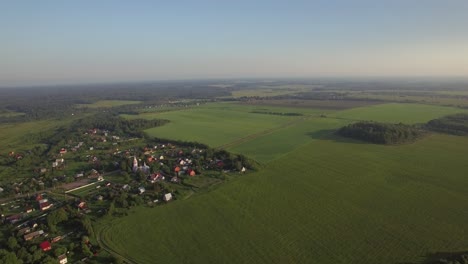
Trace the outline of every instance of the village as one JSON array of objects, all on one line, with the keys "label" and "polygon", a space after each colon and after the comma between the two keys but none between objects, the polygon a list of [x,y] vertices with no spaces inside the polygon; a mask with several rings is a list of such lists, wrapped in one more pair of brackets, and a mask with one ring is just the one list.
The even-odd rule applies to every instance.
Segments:
[{"label": "village", "polygon": [[[223,150],[214,150],[201,145],[153,140],[117,135],[108,130],[92,128],[66,136],[51,148],[40,167],[29,168],[32,172],[30,178],[22,178],[12,183],[2,183],[0,191],[2,195],[0,206],[2,239],[8,244],[2,245],[11,252],[16,252],[16,258],[27,263],[72,263],[98,258],[103,251],[93,230],[92,223],[102,218],[123,217],[129,213],[129,209],[138,206],[143,206],[149,209],[164,205],[175,200],[188,198],[202,189],[221,183],[228,178],[246,172],[251,163],[242,156],[231,154]],[[8,158],[21,164],[22,159],[28,159],[32,152],[20,153],[10,152]]]}]

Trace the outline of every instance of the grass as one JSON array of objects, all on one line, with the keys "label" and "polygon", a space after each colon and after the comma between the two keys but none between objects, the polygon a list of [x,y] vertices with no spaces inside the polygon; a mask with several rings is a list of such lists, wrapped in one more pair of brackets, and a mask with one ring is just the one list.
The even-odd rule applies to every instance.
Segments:
[{"label": "grass", "polygon": [[95,108],[107,108],[125,105],[137,104],[141,103],[141,101],[121,100],[99,100],[101,101],[97,101],[91,104],[79,104],[78,106],[82,107]]}]

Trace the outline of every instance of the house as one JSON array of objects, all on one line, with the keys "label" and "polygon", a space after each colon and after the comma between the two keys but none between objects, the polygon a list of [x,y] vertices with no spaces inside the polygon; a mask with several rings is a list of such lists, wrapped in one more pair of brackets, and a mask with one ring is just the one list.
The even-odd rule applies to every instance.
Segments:
[{"label": "house", "polygon": [[12,224],[16,223],[17,222],[22,219],[22,214],[16,214],[11,216],[10,216],[6,218],[6,221]]},{"label": "house", "polygon": [[145,192],[145,188],[143,187],[139,187],[138,190],[139,190],[139,194],[143,194]]},{"label": "house", "polygon": [[51,248],[52,250],[51,245],[49,241],[45,241],[40,244],[40,248],[45,252],[51,250]]},{"label": "house", "polygon": [[172,200],[172,194],[170,193],[168,193],[164,195],[163,200],[167,202],[171,200]]},{"label": "house", "polygon": [[86,202],[82,201],[80,202],[79,202],[77,206],[78,208],[84,210],[82,209],[86,209]]},{"label": "house", "polygon": [[40,173],[46,173],[47,171],[47,169],[45,168],[41,168],[40,171]]},{"label": "house", "polygon": [[84,176],[84,174],[82,171],[81,173],[77,173],[75,176],[75,178],[79,178]]},{"label": "house", "polygon": [[160,173],[154,173],[148,176],[148,181],[151,181],[149,182],[154,183],[160,180],[161,180],[162,176]]},{"label": "house", "polygon": [[57,236],[53,238],[51,242],[54,243],[55,243],[61,240],[62,238],[62,236]]},{"label": "house", "polygon": [[4,189],[0,187],[0,193],[4,191]]},{"label": "house", "polygon": [[241,172],[245,172],[246,170],[246,168],[244,167],[242,167]]},{"label": "house", "polygon": [[122,189],[127,191],[131,189],[131,187],[127,184],[125,184],[122,188]]},{"label": "house", "polygon": [[67,262],[67,258],[66,254],[65,254],[58,256],[58,258],[59,264],[66,264]]},{"label": "house", "polygon": [[[41,211],[44,211],[52,207],[53,205],[54,204],[47,201],[46,202],[40,203],[39,202],[39,207]],[[46,198],[45,200],[47,200]]]},{"label": "house", "polygon": [[38,230],[40,231],[37,231],[24,235],[24,240],[27,241],[32,240],[32,239],[41,235],[45,233],[44,232],[43,230]]},{"label": "house", "polygon": [[99,195],[95,198],[99,201],[102,201],[104,197],[101,195]]},{"label": "house", "polygon": [[62,155],[67,153],[67,149],[63,148],[61,148],[59,152],[61,155]]},{"label": "house", "polygon": [[194,176],[196,176],[196,172],[192,169],[189,169],[187,172],[187,174],[193,177]]}]

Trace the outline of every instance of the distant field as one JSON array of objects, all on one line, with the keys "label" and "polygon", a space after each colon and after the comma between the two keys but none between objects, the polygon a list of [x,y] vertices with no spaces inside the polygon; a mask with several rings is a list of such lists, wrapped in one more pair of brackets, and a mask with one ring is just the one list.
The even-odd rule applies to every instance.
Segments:
[{"label": "distant field", "polygon": [[[258,133],[266,130],[280,127],[298,118],[294,117],[251,113],[252,110],[273,111],[290,111],[291,109],[280,108],[250,107],[227,103],[219,103],[201,106],[197,108],[159,113],[152,113],[136,115],[123,115],[127,118],[167,119],[171,121],[169,124],[163,126],[150,129],[145,131],[151,136],[188,141],[196,141],[204,143],[214,147],[222,145],[252,134]],[[307,114],[313,114],[317,115],[320,111],[312,109],[309,109],[299,112]]]},{"label": "distant field", "polygon": [[305,90],[304,88],[288,87],[280,88],[276,88],[265,87],[261,88],[248,90],[237,90],[232,92],[232,97],[238,98],[241,97],[264,97],[275,96],[298,93]]},{"label": "distant field", "polygon": [[138,104],[142,102],[140,101],[120,100],[101,100],[90,104],[79,104],[78,106],[82,107],[95,108],[106,108],[125,105]]},{"label": "distant field", "polygon": [[261,106],[280,106],[284,107],[305,108],[310,108],[332,110],[340,110],[379,104],[384,102],[373,101],[355,100],[356,101],[348,100],[286,100],[254,100],[241,103],[246,105]]}]

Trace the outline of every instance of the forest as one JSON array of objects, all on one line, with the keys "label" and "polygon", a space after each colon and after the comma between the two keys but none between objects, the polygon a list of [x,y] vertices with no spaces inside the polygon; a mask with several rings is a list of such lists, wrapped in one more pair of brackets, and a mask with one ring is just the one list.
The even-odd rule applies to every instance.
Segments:
[{"label": "forest", "polygon": [[377,144],[398,144],[410,142],[414,141],[423,135],[422,130],[414,126],[406,125],[401,123],[397,124],[393,124],[374,122],[358,122],[343,127],[336,132],[341,136],[355,139]]},{"label": "forest", "polygon": [[428,122],[426,126],[430,130],[449,134],[458,135],[468,135],[468,114],[464,114],[456,114],[443,117],[438,119],[434,119]]}]

